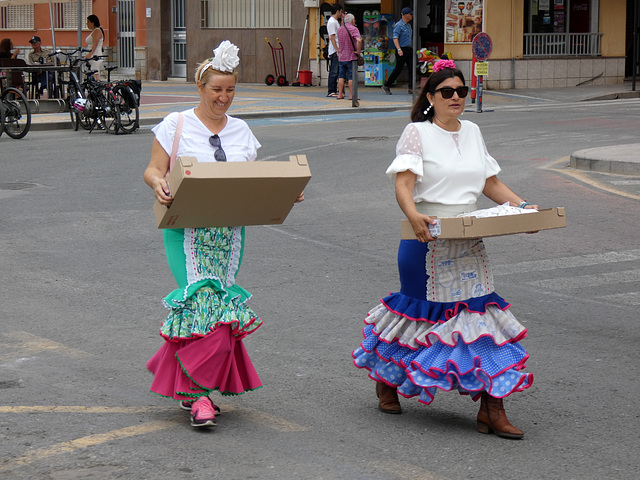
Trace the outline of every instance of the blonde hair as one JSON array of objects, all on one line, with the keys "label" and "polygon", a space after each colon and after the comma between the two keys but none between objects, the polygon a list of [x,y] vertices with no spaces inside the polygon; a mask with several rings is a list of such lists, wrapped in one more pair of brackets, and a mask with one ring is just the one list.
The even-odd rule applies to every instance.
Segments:
[{"label": "blonde hair", "polygon": [[213,75],[219,75],[224,76],[233,75],[236,82],[238,81],[238,72],[236,68],[231,72],[224,72],[214,69],[210,62],[211,62],[212,58],[210,58],[203,61],[197,68],[195,72],[195,79],[200,82],[204,85],[208,82],[209,78]]}]

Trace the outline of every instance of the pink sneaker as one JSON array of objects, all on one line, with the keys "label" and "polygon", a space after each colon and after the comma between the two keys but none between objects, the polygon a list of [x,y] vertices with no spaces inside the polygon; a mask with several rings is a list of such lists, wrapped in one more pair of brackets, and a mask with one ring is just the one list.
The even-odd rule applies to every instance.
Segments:
[{"label": "pink sneaker", "polygon": [[[184,400],[179,403],[181,409],[190,412],[192,407],[195,400],[193,401],[184,401]],[[213,403],[213,407],[215,411],[217,416],[221,414],[221,410],[220,407]]]},{"label": "pink sneaker", "polygon": [[215,418],[215,412],[213,404],[210,398],[204,395],[194,402],[191,408],[191,424],[193,427],[214,426],[216,425]]}]

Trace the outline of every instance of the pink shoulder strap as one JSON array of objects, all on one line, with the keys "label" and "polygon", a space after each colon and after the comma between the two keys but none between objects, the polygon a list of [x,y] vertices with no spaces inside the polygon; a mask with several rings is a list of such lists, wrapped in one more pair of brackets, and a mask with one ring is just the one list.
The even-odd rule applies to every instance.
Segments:
[{"label": "pink shoulder strap", "polygon": [[178,112],[178,122],[176,128],[170,159],[169,172],[171,171],[175,162],[177,158],[177,153],[179,145],[182,130],[183,118],[183,114]]}]

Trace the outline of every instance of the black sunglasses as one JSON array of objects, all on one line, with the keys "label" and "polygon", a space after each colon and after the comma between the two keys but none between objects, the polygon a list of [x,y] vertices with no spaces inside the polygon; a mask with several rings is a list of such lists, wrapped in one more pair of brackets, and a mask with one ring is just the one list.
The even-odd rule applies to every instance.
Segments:
[{"label": "black sunglasses", "polygon": [[214,133],[209,139],[209,143],[216,149],[214,153],[214,157],[216,161],[223,162],[227,162],[226,154],[222,148],[220,139],[218,135]]},{"label": "black sunglasses", "polygon": [[453,97],[454,91],[458,96],[460,98],[464,98],[468,95],[469,87],[467,86],[461,86],[456,88],[448,87],[443,87],[435,90],[433,93],[434,95],[439,91],[444,99],[449,99]]}]

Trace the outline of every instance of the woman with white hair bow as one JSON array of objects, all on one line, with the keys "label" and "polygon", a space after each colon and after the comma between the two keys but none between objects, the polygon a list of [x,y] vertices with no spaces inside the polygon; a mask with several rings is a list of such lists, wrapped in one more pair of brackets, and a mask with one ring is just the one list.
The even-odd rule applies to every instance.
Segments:
[{"label": "woman with white hair bow", "polygon": [[[146,367],[155,375],[150,391],[180,401],[180,407],[191,412],[191,425],[195,427],[212,426],[220,410],[208,396],[216,389],[223,395],[238,395],[263,386],[242,343],[243,338],[257,329],[263,323],[245,303],[251,294],[234,283],[243,255],[245,227],[207,228],[163,229],[163,237],[168,263],[178,285],[163,301],[170,312],[159,332],[166,342],[149,361]],[[163,205],[170,205],[173,199],[165,178],[177,156],[195,156],[199,162],[243,162],[256,160],[259,143],[245,122],[226,114],[234,98],[239,64],[238,47],[225,40],[214,51],[214,57],[199,64],[195,76],[200,99],[199,106],[180,113],[171,113],[153,129],[155,136],[149,165],[144,174],[144,180],[153,189],[156,199]]]}]

